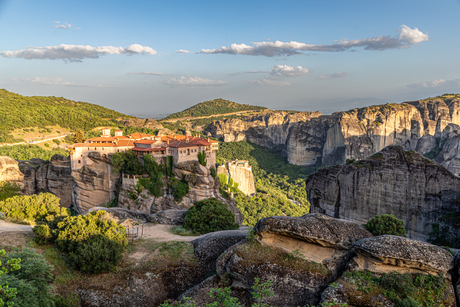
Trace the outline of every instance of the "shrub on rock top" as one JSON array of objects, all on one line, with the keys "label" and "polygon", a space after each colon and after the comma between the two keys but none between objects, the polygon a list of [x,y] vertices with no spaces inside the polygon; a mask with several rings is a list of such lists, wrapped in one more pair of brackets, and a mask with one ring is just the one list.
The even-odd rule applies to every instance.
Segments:
[{"label": "shrub on rock top", "polygon": [[210,198],[196,202],[188,211],[185,218],[184,228],[190,229],[194,231],[202,234],[216,231],[232,229],[236,229],[240,226],[235,221],[235,216],[223,203],[216,198]]},{"label": "shrub on rock top", "polygon": [[388,214],[380,215],[375,216],[365,224],[363,226],[370,232],[375,236],[386,235],[394,235],[399,236],[406,237],[406,234],[404,226],[405,222],[398,219],[392,215]]}]

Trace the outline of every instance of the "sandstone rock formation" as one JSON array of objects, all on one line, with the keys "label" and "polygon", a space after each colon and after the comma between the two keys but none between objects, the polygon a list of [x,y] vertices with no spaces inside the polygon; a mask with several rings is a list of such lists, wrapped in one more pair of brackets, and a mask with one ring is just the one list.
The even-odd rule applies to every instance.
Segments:
[{"label": "sandstone rock formation", "polygon": [[321,116],[318,112],[302,112],[291,114],[284,112],[267,112],[254,116],[250,116],[243,119],[229,119],[212,123],[205,129],[215,137],[223,137],[225,141],[234,141],[247,140],[271,148],[283,149],[287,156],[289,163],[308,166],[342,164],[348,159],[363,159],[377,152],[390,145],[399,145],[408,150],[418,150],[422,153],[426,153],[436,146],[436,139],[427,136],[441,137],[443,130],[450,124],[460,125],[460,99],[448,96],[398,104],[390,104],[368,107]]},{"label": "sandstone rock formation", "polygon": [[183,210],[172,209],[168,210],[160,211],[154,214],[149,215],[147,219],[148,222],[155,223],[170,225],[180,225],[184,224],[185,220],[185,216],[188,210]]},{"label": "sandstone rock formation", "polygon": [[24,174],[19,170],[18,162],[10,157],[6,156],[0,156],[0,182],[5,181],[10,181],[18,183],[22,182],[24,178]]},{"label": "sandstone rock formation", "polygon": [[77,170],[72,171],[73,182],[72,201],[74,209],[78,214],[93,207],[100,206],[106,206],[107,202],[116,199],[117,185],[121,175],[117,172],[114,172],[111,162],[112,155],[108,155],[103,158],[99,152],[91,152],[87,155],[91,162],[88,164]]},{"label": "sandstone rock formation", "polygon": [[254,178],[252,171],[252,167],[248,163],[248,161],[241,161],[235,160],[237,161],[228,161],[224,166],[219,166],[217,170],[217,174],[226,174],[227,178],[231,178],[234,182],[238,184],[238,189],[246,195],[251,195],[256,193]]},{"label": "sandstone rock formation", "polygon": [[306,184],[307,196],[311,206],[311,212],[323,213],[329,216],[350,220],[360,224],[365,223],[375,215],[390,214],[405,222],[406,231],[409,237],[426,239],[428,234],[432,231],[432,224],[437,223],[440,217],[449,212],[458,212],[460,208],[457,200],[460,195],[460,179],[436,163],[412,151],[405,152],[401,146],[390,146],[367,159],[348,164],[324,168],[309,177]]},{"label": "sandstone rock formation", "polygon": [[50,192],[60,198],[60,202],[62,206],[67,207],[71,206],[72,181],[70,165],[70,158],[55,154],[48,163],[40,159],[32,159],[28,161],[17,161],[9,157],[0,157],[0,181],[9,181],[18,183],[21,187],[21,194],[28,195]]}]

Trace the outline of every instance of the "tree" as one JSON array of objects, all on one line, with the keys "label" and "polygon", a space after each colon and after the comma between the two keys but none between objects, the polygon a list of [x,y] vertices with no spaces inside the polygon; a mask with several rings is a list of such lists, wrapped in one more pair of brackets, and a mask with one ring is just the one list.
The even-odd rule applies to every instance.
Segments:
[{"label": "tree", "polygon": [[84,135],[83,133],[79,128],[76,132],[75,138],[74,142],[77,143],[83,143],[84,141]]},{"label": "tree", "polygon": [[393,235],[406,237],[406,234],[404,226],[404,222],[389,214],[385,214],[383,215],[379,215],[375,216],[369,221],[365,224],[363,226],[375,236],[384,235]]},{"label": "tree", "polygon": [[184,227],[203,234],[215,231],[231,229],[236,229],[239,227],[235,220],[234,214],[219,200],[216,198],[209,198],[196,202],[188,211],[185,217]]}]

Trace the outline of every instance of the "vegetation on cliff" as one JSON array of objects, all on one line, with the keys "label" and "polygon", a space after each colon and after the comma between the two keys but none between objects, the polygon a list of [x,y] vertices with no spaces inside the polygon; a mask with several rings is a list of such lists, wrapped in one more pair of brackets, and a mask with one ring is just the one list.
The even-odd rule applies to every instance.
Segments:
[{"label": "vegetation on cliff", "polygon": [[183,111],[171,114],[164,118],[166,120],[180,118],[193,117],[197,117],[228,113],[241,111],[252,110],[260,110],[267,109],[266,107],[254,106],[253,105],[241,104],[226,100],[222,99],[215,99],[208,101],[202,102],[184,110]]},{"label": "vegetation on cliff", "polygon": [[126,118],[131,117],[121,113],[90,103],[72,101],[64,98],[51,96],[47,97],[41,96],[32,96],[28,97],[13,93],[4,89],[0,89],[0,142],[12,142],[16,141],[9,133],[16,128],[41,127],[52,125],[57,125],[74,130],[81,129],[86,131],[99,126],[117,126],[117,118]]},{"label": "vegetation on cliff", "polygon": [[4,146],[0,147],[0,156],[8,156],[14,159],[19,160],[29,160],[33,158],[37,158],[42,159],[46,161],[49,161],[53,155],[57,154],[65,156],[69,156],[69,154],[66,150],[60,149],[56,149],[50,150],[44,149],[36,145],[16,145],[12,146]]},{"label": "vegetation on cliff", "polygon": [[405,222],[398,219],[390,214],[385,214],[383,215],[379,215],[375,216],[364,225],[365,229],[372,233],[374,236],[387,235],[393,235],[406,237],[405,227],[404,229]]},{"label": "vegetation on cliff", "polygon": [[268,149],[264,147],[245,141],[236,142],[221,143],[219,151],[217,153],[217,162],[222,164],[228,161],[237,160],[248,160],[252,168],[255,180],[255,184],[257,193],[252,197],[248,197],[241,193],[236,193],[234,197],[237,203],[237,207],[243,214],[245,218],[244,224],[252,226],[260,219],[265,217],[286,215],[291,216],[301,216],[309,212],[309,204],[305,190],[305,180],[314,170],[302,166],[292,165],[288,163],[286,158],[282,157],[280,152]]}]

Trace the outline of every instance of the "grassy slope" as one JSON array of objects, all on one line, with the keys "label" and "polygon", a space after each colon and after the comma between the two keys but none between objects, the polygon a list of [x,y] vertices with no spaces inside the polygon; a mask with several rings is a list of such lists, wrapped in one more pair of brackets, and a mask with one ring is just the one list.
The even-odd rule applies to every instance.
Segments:
[{"label": "grassy slope", "polygon": [[11,142],[14,138],[10,133],[15,129],[33,127],[41,127],[57,125],[74,130],[79,129],[86,131],[99,126],[113,126],[118,125],[116,118],[128,118],[130,116],[93,104],[73,101],[60,97],[54,97],[32,96],[28,97],[13,93],[4,89],[0,89],[0,142]]},{"label": "grassy slope", "polygon": [[174,113],[169,115],[164,119],[170,119],[190,117],[196,117],[205,116],[235,112],[247,110],[259,110],[268,109],[265,107],[255,106],[251,105],[241,104],[222,99],[215,99],[208,101],[202,102],[180,112]]}]

